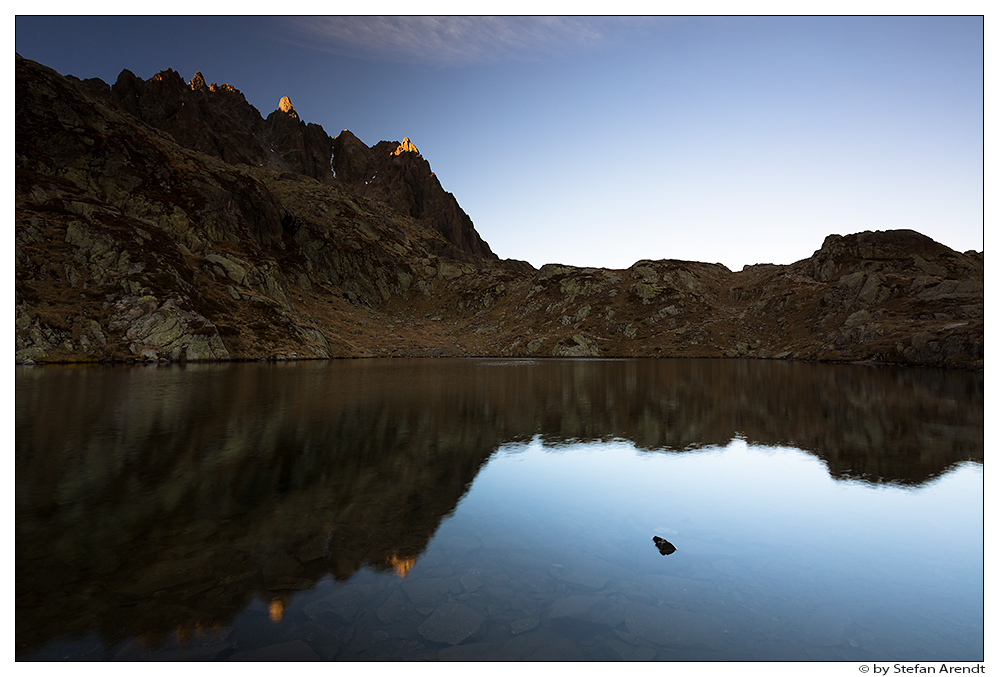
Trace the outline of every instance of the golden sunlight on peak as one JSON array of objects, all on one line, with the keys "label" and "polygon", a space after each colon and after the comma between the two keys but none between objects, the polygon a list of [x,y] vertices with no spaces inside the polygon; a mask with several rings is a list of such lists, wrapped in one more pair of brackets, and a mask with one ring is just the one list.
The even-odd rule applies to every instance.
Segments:
[{"label": "golden sunlight on peak", "polygon": [[416,146],[410,141],[409,137],[404,137],[403,141],[396,149],[393,153],[395,155],[399,155],[405,152],[412,152],[418,155],[420,154]]},{"label": "golden sunlight on peak", "polygon": [[280,111],[289,115],[297,119],[298,115],[293,106],[288,96],[285,96],[280,99],[278,107]]}]

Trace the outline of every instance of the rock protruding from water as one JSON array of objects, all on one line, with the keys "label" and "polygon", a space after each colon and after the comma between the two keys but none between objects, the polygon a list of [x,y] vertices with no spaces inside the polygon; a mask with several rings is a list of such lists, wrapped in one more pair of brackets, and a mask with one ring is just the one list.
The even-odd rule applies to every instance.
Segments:
[{"label": "rock protruding from water", "polygon": [[653,540],[661,555],[666,556],[674,553],[676,550],[675,546],[665,539],[658,536],[653,536]]}]

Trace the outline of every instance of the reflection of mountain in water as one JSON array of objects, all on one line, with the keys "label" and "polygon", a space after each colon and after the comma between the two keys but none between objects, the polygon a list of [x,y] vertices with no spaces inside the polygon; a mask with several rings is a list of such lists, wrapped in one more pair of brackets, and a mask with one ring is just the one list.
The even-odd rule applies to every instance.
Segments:
[{"label": "reflection of mountain in water", "polygon": [[163,368],[75,368],[20,370],[16,383],[17,589],[17,646],[29,648],[66,633],[99,630],[107,642],[142,633],[155,645],[165,633],[224,625],[257,594],[278,613],[293,591],[309,587],[327,573],[344,580],[364,565],[405,575],[497,446],[541,435],[546,444],[623,438],[650,452],[726,444],[737,434],[752,444],[795,446],[819,455],[835,477],[919,484],[966,460],[983,462],[983,378],[979,374],[771,362],[679,360],[519,362],[400,360],[267,365],[211,365]]}]

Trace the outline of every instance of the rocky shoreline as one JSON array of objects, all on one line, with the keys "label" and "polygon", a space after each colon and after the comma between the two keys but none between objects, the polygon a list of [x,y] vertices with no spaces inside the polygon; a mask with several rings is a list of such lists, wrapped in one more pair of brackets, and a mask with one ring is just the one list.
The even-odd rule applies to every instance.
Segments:
[{"label": "rocky shoreline", "polygon": [[710,357],[865,362],[971,369],[984,367],[984,253],[956,251],[911,230],[829,235],[811,257],[789,265],[760,264],[732,272],[722,265],[665,259],[639,261],[626,270],[613,270],[549,264],[537,270],[525,262],[498,259],[410,140],[366,146],[347,130],[331,139],[320,126],[303,122],[287,97],[265,120],[232,85],[207,85],[200,73],[187,83],[172,70],[143,81],[125,70],[114,85],[66,76],[18,56],[16,60],[15,359],[19,364],[314,359],[393,356],[572,357]]}]

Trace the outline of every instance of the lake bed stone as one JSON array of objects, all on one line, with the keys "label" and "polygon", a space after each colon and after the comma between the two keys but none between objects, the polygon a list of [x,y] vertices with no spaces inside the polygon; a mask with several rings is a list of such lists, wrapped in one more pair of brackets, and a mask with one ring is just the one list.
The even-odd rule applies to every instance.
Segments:
[{"label": "lake bed stone", "polygon": [[421,635],[428,640],[440,643],[455,645],[460,643],[472,635],[477,631],[484,620],[484,616],[470,608],[460,603],[447,603],[438,608],[418,629]]},{"label": "lake bed stone", "polygon": [[473,642],[441,649],[438,653],[439,660],[445,661],[581,661],[587,659],[578,643],[540,627],[534,632],[522,633],[505,641],[489,642]]},{"label": "lake bed stone", "polygon": [[511,630],[512,634],[517,635],[534,629],[539,626],[540,622],[537,618],[523,618],[515,621],[511,624]]},{"label": "lake bed stone", "polygon": [[549,575],[537,569],[532,569],[525,572],[521,577],[521,583],[529,589],[536,592],[542,592],[547,590],[552,579]]},{"label": "lake bed stone", "polygon": [[483,585],[483,582],[473,575],[464,575],[459,577],[459,580],[465,589],[470,593],[471,593]]},{"label": "lake bed stone", "polygon": [[406,596],[399,590],[395,590],[377,610],[376,614],[383,623],[388,623],[399,620],[406,615]]},{"label": "lake bed stone", "polygon": [[402,589],[406,594],[411,602],[418,607],[427,607],[436,608],[442,600],[448,589],[446,584],[439,579],[427,578],[417,578],[419,579],[407,580],[402,584]]},{"label": "lake bed stone", "polygon": [[625,610],[624,622],[628,633],[650,642],[667,647],[682,648],[710,646],[716,638],[723,636],[724,630],[719,620],[710,616],[664,606],[653,606],[629,601]]},{"label": "lake bed stone", "polygon": [[549,613],[549,618],[567,617],[574,618],[582,618],[586,616],[588,612],[601,598],[592,596],[574,595],[569,597],[563,598],[558,600],[553,604]]},{"label": "lake bed stone", "polygon": [[573,570],[566,572],[560,576],[560,579],[565,582],[595,590],[602,589],[606,584],[609,578],[582,571]]},{"label": "lake bed stone", "polygon": [[261,662],[319,661],[319,657],[308,644],[301,640],[267,646],[257,649],[242,651],[232,655],[226,660],[234,662],[246,661]]},{"label": "lake bed stone", "polygon": [[628,644],[616,639],[612,639],[607,642],[607,646],[613,650],[622,660],[631,661],[650,661],[654,659],[656,654],[655,650],[650,647],[644,646],[635,646]]}]

